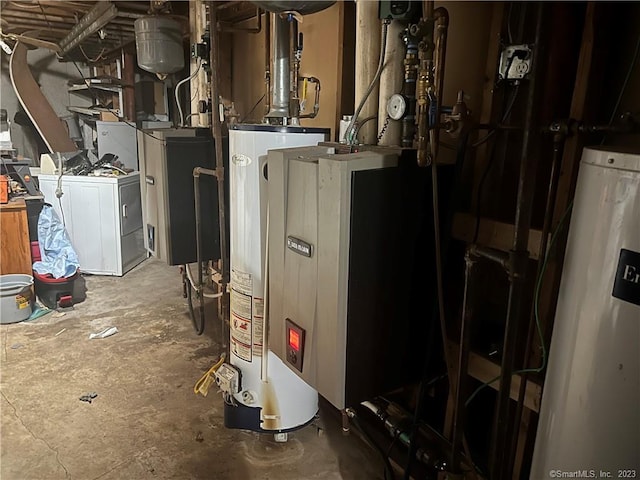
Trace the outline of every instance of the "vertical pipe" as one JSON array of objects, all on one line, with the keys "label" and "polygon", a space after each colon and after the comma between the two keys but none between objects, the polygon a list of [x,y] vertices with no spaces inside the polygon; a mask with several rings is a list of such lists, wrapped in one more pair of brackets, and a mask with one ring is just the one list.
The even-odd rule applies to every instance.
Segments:
[{"label": "vertical pipe", "polygon": [[227,244],[226,216],[225,174],[223,153],[222,122],[220,115],[220,87],[219,82],[220,62],[219,51],[220,39],[217,16],[217,5],[211,0],[209,4],[210,12],[210,24],[211,46],[210,53],[211,75],[212,120],[212,132],[215,144],[216,166],[216,176],[218,183],[218,198],[220,243],[221,251],[220,268],[222,276],[221,287],[223,294],[221,298],[221,342],[224,347],[228,346],[229,337],[226,327],[229,315],[229,299],[226,291],[226,287],[229,280],[229,262]]},{"label": "vertical pipe", "polygon": [[535,52],[532,63],[528,91],[522,143],[513,246],[511,253],[511,280],[506,318],[500,381],[494,435],[490,465],[491,477],[497,479],[510,478],[508,453],[510,451],[509,444],[511,423],[510,418],[510,392],[518,335],[519,323],[521,322],[525,280],[528,257],[528,243],[537,166],[534,155],[535,142],[531,137],[536,133],[535,126],[537,111],[536,95],[539,81],[539,63],[543,54],[541,42],[544,5],[540,2],[537,6],[535,33]]},{"label": "vertical pipe", "polygon": [[[363,0],[356,0],[356,35],[355,98],[354,113],[365,95],[376,73],[381,49],[381,40],[380,21],[378,17],[378,2]],[[374,85],[368,99],[361,110],[359,118],[366,118],[378,115],[378,106],[379,90],[378,85]],[[360,129],[361,142],[365,144],[375,144],[377,136],[377,122],[369,122]]]},{"label": "vertical pipe", "polygon": [[392,21],[389,27],[385,59],[385,67],[380,77],[379,98],[377,132],[384,130],[383,135],[377,134],[381,138],[377,141],[378,145],[391,146],[399,146],[401,143],[401,122],[389,120],[387,114],[387,102],[390,96],[397,93],[400,93],[402,89],[403,79],[400,73],[403,69],[404,51],[404,47],[402,39],[402,32],[404,27],[400,21]]},{"label": "vertical pipe", "polygon": [[434,11],[435,22],[434,29],[434,79],[436,107],[436,112],[435,125],[432,125],[430,133],[430,145],[433,161],[435,162],[438,154],[439,146],[439,127],[438,129],[440,108],[443,104],[444,81],[444,77],[446,54],[446,48],[449,20],[449,15],[447,9],[440,7]]},{"label": "vertical pipe", "polygon": [[[197,335],[201,335],[204,331],[205,326],[204,303],[203,279],[202,258],[201,214],[200,199],[200,167],[195,167],[193,173],[194,187],[196,239],[196,255],[198,266],[198,276],[197,285],[187,287],[194,289],[199,295],[199,306],[200,324],[196,326],[195,317],[195,312],[192,318]],[[188,264],[183,267],[188,271]]]},{"label": "vertical pipe", "polygon": [[264,61],[265,65],[265,115],[269,113],[271,106],[271,19],[275,14],[265,11],[265,57]]},{"label": "vertical pipe", "polygon": [[458,366],[457,385],[455,391],[455,408],[453,424],[453,430],[451,460],[451,468],[454,473],[461,473],[460,466],[460,453],[464,431],[466,387],[465,386],[467,378],[471,333],[471,321],[473,317],[473,302],[472,277],[476,259],[472,257],[468,250],[465,255],[465,278],[461,327],[458,361]]},{"label": "vertical pipe", "polygon": [[298,50],[298,21],[294,18],[290,18],[290,66],[292,66],[291,73],[291,79],[289,105],[289,111],[292,125],[299,125],[300,103],[298,88],[300,64],[300,53]]},{"label": "vertical pipe", "polygon": [[[537,264],[536,279],[541,275],[543,262],[547,253],[548,240],[551,228],[551,224],[560,170],[559,166],[561,147],[565,137],[561,134],[555,134],[553,144],[553,154],[547,194],[545,211]],[[535,312],[534,306],[531,307],[530,314],[525,351],[523,359],[523,368],[527,370],[536,323]],[[526,371],[521,374],[520,385],[514,418],[514,425],[517,427],[521,421],[528,376]],[[511,450],[509,459],[510,463],[510,472],[513,468],[519,435],[518,429],[514,428],[511,443]],[[533,301],[536,302],[535,295]]]},{"label": "vertical pipe", "polygon": [[403,39],[406,49],[405,57],[403,62],[404,66],[404,77],[403,94],[407,102],[407,106],[405,114],[402,120],[402,147],[406,147],[410,148],[414,146],[415,127],[416,115],[416,89],[417,77],[418,55],[418,41],[407,29],[403,34]]},{"label": "vertical pipe", "polygon": [[290,40],[289,23],[287,19],[275,14],[274,19],[273,44],[273,61],[272,84],[272,96],[271,109],[267,116],[274,118],[289,118],[290,76]]}]

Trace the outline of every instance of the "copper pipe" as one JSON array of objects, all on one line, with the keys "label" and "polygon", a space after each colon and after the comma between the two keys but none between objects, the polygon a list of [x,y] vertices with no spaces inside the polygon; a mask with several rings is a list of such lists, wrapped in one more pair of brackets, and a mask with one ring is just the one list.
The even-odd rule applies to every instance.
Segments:
[{"label": "copper pipe", "polygon": [[[435,97],[437,103],[436,122],[437,126],[439,123],[440,110],[443,104],[444,81],[444,77],[446,54],[446,48],[449,19],[448,11],[444,7],[440,7],[435,10],[434,15],[435,20],[434,29],[434,75]],[[432,161],[435,162],[438,154],[439,144],[439,127],[433,125],[430,134],[430,138]]]}]

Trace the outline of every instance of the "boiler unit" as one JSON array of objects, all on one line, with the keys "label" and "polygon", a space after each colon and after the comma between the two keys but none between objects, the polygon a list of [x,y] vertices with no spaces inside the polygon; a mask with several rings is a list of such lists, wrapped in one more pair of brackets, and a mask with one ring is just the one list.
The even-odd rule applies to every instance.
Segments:
[{"label": "boiler unit", "polygon": [[[145,240],[145,246],[149,254],[166,262],[170,265],[180,265],[196,262],[196,245],[193,171],[195,167],[215,168],[214,144],[208,129],[181,128],[183,129],[138,130],[138,146],[140,162],[141,186]],[[201,192],[201,206],[203,214],[202,230],[203,240],[203,260],[220,259],[217,184],[214,177],[202,177],[201,181],[205,186]]]},{"label": "boiler unit", "polygon": [[638,349],[640,338],[640,154],[627,151],[607,151],[601,148],[586,148],[583,153],[576,190],[546,378],[530,479],[540,480],[564,472],[584,471],[602,477],[605,471],[610,478],[623,478],[637,475],[637,469],[640,463],[640,356]]},{"label": "boiler unit", "polygon": [[275,355],[268,349],[267,332],[263,329],[265,289],[264,277],[267,219],[267,182],[266,157],[268,150],[288,146],[314,145],[328,138],[329,129],[242,124],[234,126],[230,133],[230,265],[231,270],[230,341],[230,364],[224,364],[216,373],[216,379],[225,397],[225,426],[263,432],[282,433],[304,426],[313,419],[317,411],[317,392],[298,377]]},{"label": "boiler unit", "polygon": [[269,345],[273,352],[301,378],[340,410],[417,380],[422,373],[429,326],[433,318],[434,262],[429,170],[419,168],[412,159],[401,159],[394,153],[366,151],[350,154],[332,154],[331,149],[318,147],[271,150],[268,157],[269,225]]}]

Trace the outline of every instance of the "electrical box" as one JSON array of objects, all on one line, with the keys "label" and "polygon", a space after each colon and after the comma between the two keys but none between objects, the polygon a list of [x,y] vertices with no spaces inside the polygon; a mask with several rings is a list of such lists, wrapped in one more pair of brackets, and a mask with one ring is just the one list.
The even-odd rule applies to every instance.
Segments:
[{"label": "electrical box", "polygon": [[433,262],[430,177],[428,171],[415,166],[415,159],[401,162],[395,154],[368,152],[334,155],[331,149],[320,146],[269,151],[268,157],[269,233],[269,347],[290,368],[340,410],[418,379],[422,371],[427,328],[432,320]]},{"label": "electrical box", "polygon": [[422,11],[422,2],[416,1],[387,1],[379,1],[379,19],[392,19],[410,21],[414,21],[420,18]]}]

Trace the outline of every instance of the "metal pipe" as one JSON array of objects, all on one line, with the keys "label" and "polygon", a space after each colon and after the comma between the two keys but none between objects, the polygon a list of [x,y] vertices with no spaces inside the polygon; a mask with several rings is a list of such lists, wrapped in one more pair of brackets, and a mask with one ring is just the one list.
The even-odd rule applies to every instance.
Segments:
[{"label": "metal pipe", "polygon": [[275,14],[274,21],[273,44],[273,77],[271,109],[266,117],[277,118],[289,118],[290,76],[290,37],[288,19]]},{"label": "metal pipe", "polygon": [[402,37],[406,47],[405,57],[403,61],[404,67],[404,75],[403,94],[406,99],[407,104],[406,113],[402,120],[402,137],[401,146],[410,148],[414,146],[416,105],[416,90],[418,57],[418,44],[417,40],[410,32],[407,27]]},{"label": "metal pipe", "polygon": [[432,157],[432,161],[435,162],[438,154],[439,146],[439,136],[440,110],[442,104],[443,106],[444,75],[446,55],[446,49],[449,19],[448,11],[443,7],[439,7],[434,12],[434,17],[435,21],[434,28],[434,73],[435,97],[436,105],[430,107],[435,113],[435,118],[430,120],[431,125],[430,136],[430,145]]},{"label": "metal pipe", "polygon": [[[562,134],[558,133],[554,135],[553,144],[553,153],[546,202],[540,245],[538,255],[538,260],[535,279],[541,275],[543,262],[547,252],[548,241],[550,232],[560,171],[560,162],[562,145],[566,137]],[[533,306],[531,307],[524,355],[523,360],[523,371],[521,375],[520,385],[514,418],[514,425],[518,425],[521,421],[525,395],[528,378],[528,373],[527,369],[536,325],[535,310]],[[509,458],[511,465],[509,466],[510,472],[513,468],[519,435],[518,429],[514,429],[511,442],[511,450]],[[535,296],[533,301],[536,302]]]},{"label": "metal pipe", "polygon": [[61,56],[65,55],[82,42],[83,40],[103,27],[118,15],[118,8],[110,1],[96,3],[94,7],[78,21],[78,22],[71,30],[68,35],[59,42]]},{"label": "metal pipe", "polygon": [[[201,225],[202,221],[201,217],[200,194],[200,174],[216,176],[216,171],[200,167],[195,167],[193,171],[194,189],[195,213],[196,239],[196,256],[198,267],[198,280],[194,290],[199,293],[200,309],[200,325],[193,325],[196,329],[196,334],[201,336],[204,331],[205,323],[203,285],[202,250]],[[188,269],[187,264],[184,268]]]},{"label": "metal pipe", "polygon": [[469,251],[476,256],[490,260],[498,264],[504,268],[507,273],[509,273],[511,267],[510,265],[509,254],[499,250],[488,247],[480,246],[476,244],[469,245]]},{"label": "metal pipe", "polygon": [[265,86],[265,115],[269,113],[271,106],[271,57],[270,59],[271,51],[271,19],[274,14],[265,11]]},{"label": "metal pipe", "polygon": [[536,49],[532,62],[528,92],[521,152],[521,157],[513,245],[513,249],[510,253],[512,265],[503,348],[500,382],[500,389],[498,397],[494,435],[490,465],[491,477],[498,480],[511,477],[506,456],[510,450],[508,443],[510,439],[510,431],[512,424],[509,413],[511,383],[516,350],[516,344],[521,317],[527,264],[529,254],[527,250],[531,220],[537,166],[533,153],[536,143],[531,137],[538,132],[534,125],[536,118],[538,102],[536,96],[539,80],[539,63],[543,55],[542,36],[544,5],[540,2],[537,7],[534,45]]},{"label": "metal pipe", "polygon": [[224,348],[228,347],[228,340],[229,336],[226,331],[229,313],[229,299],[226,293],[226,287],[229,280],[229,261],[227,250],[226,212],[225,177],[223,150],[221,107],[221,100],[219,80],[220,65],[220,55],[219,51],[220,39],[219,31],[217,27],[217,8],[214,2],[210,2],[210,26],[211,44],[210,53],[211,75],[212,121],[212,133],[215,145],[216,165],[215,169],[218,186],[218,198],[220,242],[220,272],[222,276],[220,287],[224,294],[221,298],[221,343]]},{"label": "metal pipe", "polygon": [[291,124],[295,125],[299,125],[300,105],[300,100],[298,90],[301,50],[298,41],[298,22],[292,15],[289,21],[290,35],[290,44],[292,47],[290,50],[290,64],[292,68],[291,76],[292,74],[289,103],[289,115],[292,120]]},{"label": "metal pipe", "polygon": [[452,449],[451,454],[451,468],[454,473],[461,473],[461,457],[460,452],[464,435],[465,408],[467,375],[468,370],[471,333],[471,323],[473,316],[472,298],[474,293],[472,289],[473,285],[471,281],[474,267],[476,261],[468,249],[465,255],[465,278],[459,347],[457,385],[455,391],[455,406],[453,424]]}]

